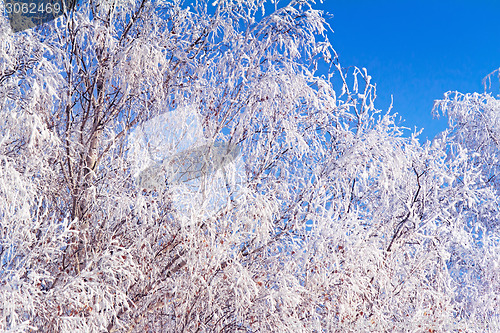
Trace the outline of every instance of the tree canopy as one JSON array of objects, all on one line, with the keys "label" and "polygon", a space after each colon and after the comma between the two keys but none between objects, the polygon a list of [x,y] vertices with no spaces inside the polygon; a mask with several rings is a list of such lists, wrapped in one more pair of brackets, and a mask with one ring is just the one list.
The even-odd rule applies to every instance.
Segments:
[{"label": "tree canopy", "polygon": [[392,110],[382,111],[375,107],[376,90],[365,68],[343,69],[328,38],[329,27],[322,12],[314,9],[314,1],[218,0],[185,4],[177,0],[88,0],[51,23],[13,34],[6,17],[0,17],[0,329],[10,332],[315,332],[401,331],[494,332],[500,327],[499,179],[500,101],[490,93],[472,94],[448,93],[436,103],[434,113],[449,118],[449,128],[431,142],[420,143],[417,133],[405,138]]}]

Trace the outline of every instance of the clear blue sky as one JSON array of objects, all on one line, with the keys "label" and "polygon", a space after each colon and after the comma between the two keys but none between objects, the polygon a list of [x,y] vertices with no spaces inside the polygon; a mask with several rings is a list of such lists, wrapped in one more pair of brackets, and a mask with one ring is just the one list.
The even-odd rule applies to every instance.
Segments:
[{"label": "clear blue sky", "polygon": [[[329,37],[339,56],[341,64],[345,67],[352,66],[365,67],[377,85],[378,102],[376,106],[383,110],[387,110],[392,94],[394,101],[394,111],[406,119],[403,126],[425,128],[421,139],[431,138],[446,127],[446,119],[437,120],[432,117],[431,112],[433,101],[441,98],[446,91],[473,92],[484,92],[482,80],[487,74],[500,67],[500,0],[454,1],[443,0],[427,1],[387,1],[325,0],[321,5],[318,0],[318,7],[334,15],[328,21],[334,31]],[[499,93],[497,85],[494,91],[495,96]]]}]

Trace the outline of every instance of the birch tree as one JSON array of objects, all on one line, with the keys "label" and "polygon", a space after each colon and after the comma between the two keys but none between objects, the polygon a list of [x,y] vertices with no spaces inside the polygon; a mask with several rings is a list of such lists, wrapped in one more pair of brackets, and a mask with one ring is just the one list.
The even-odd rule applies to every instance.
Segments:
[{"label": "birch tree", "polygon": [[[87,1],[53,22],[15,34],[4,17],[0,25],[0,256],[0,328],[5,331],[82,332],[192,332],[275,331],[279,332],[410,331],[497,331],[499,324],[499,232],[496,176],[497,100],[490,95],[448,95],[436,108],[450,118],[450,129],[432,142],[420,143],[417,133],[405,138],[392,110],[382,111],[375,107],[376,89],[366,69],[343,69],[329,41],[330,28],[313,1],[199,1],[187,4],[177,1]],[[330,68],[324,76],[316,70],[321,63]]]}]

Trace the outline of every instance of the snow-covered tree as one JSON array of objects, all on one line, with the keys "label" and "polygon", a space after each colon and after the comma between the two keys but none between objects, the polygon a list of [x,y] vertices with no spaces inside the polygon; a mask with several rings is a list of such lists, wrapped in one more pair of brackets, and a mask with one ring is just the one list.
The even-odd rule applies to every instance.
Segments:
[{"label": "snow-covered tree", "polygon": [[[499,102],[490,95],[447,95],[435,109],[449,117],[451,128],[432,142],[420,143],[417,134],[405,138],[391,111],[383,112],[375,108],[375,88],[366,69],[343,70],[328,40],[328,26],[321,11],[315,10],[313,1],[222,0],[209,2],[88,0],[50,24],[14,34],[5,18],[0,24],[0,329],[11,332],[225,332],[464,331],[497,331],[500,325],[499,228],[497,162],[500,125],[496,118]],[[316,70],[320,62],[331,67],[323,77]]]}]

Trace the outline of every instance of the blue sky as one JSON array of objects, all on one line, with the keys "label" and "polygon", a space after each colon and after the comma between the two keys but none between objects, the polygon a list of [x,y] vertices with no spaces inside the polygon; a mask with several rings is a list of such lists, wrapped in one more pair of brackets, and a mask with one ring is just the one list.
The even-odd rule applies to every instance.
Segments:
[{"label": "blue sky", "polygon": [[[487,74],[500,67],[500,1],[459,1],[438,0],[432,1],[389,1],[325,0],[321,5],[318,0],[318,7],[332,14],[328,21],[334,31],[329,37],[344,67],[352,66],[366,67],[377,86],[377,108],[387,110],[393,94],[394,110],[405,119],[404,126],[412,128],[424,128],[422,139],[431,138],[446,127],[446,119],[435,120],[431,114],[433,100],[441,98],[446,91],[473,92],[484,92],[482,80]],[[496,88],[493,91],[496,96],[500,91]]]}]

